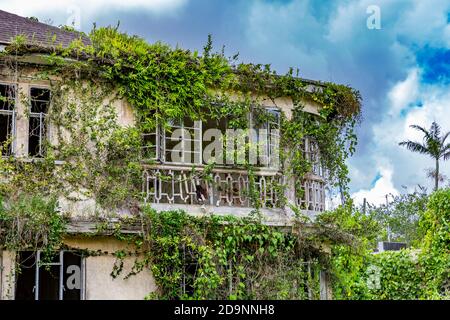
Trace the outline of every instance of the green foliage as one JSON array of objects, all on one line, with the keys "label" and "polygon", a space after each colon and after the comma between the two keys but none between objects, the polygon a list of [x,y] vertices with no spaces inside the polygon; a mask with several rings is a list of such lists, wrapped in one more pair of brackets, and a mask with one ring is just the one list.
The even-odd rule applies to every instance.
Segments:
[{"label": "green foliage", "polygon": [[[278,76],[268,65],[236,64],[236,56],[228,59],[221,53],[214,53],[210,36],[202,54],[168,46],[159,42],[151,44],[136,36],[130,36],[111,27],[94,29],[90,35],[92,45],[85,45],[78,39],[66,49],[52,48],[48,56],[48,65],[38,72],[36,79],[50,81],[52,99],[47,121],[55,127],[55,141],[46,141],[46,152],[43,158],[29,161],[12,157],[0,159],[2,173],[6,178],[0,185],[0,191],[5,197],[5,211],[0,220],[7,228],[24,217],[25,211],[12,209],[25,194],[40,194],[42,199],[95,200],[97,213],[102,216],[124,208],[133,214],[139,212],[142,163],[140,158],[141,134],[174,119],[228,119],[231,128],[249,128],[248,113],[253,112],[256,122],[267,120],[270,115],[264,109],[263,99],[291,98],[295,107],[292,120],[283,115],[282,131],[284,156],[290,160],[284,174],[294,176],[299,182],[309,170],[312,163],[301,153],[302,139],[308,137],[316,141],[331,184],[345,190],[348,180],[345,159],[355,151],[356,139],[353,129],[357,122],[361,104],[360,94],[349,87],[327,83],[314,83],[316,89],[311,93],[310,82],[300,79],[291,69],[286,75]],[[212,299],[318,298],[318,272],[323,262],[316,259],[321,256],[315,245],[325,234],[304,238],[291,232],[282,232],[255,219],[244,220],[227,217],[192,217],[183,212],[158,213],[146,208],[142,225],[145,229],[143,237],[131,238],[121,236],[119,223],[112,232],[121,240],[130,241],[145,253],[143,260],[137,260],[130,276],[149,266],[161,290],[160,297],[171,299],[177,298]],[[29,225],[23,230],[38,248],[56,249],[61,242],[63,222],[56,213],[44,215],[43,207],[36,204],[27,208],[25,219]],[[346,216],[346,221],[334,228],[327,225],[337,222],[332,219],[323,222],[329,241],[347,236],[336,228],[360,229],[360,233],[373,227],[370,223],[360,228],[351,216]],[[120,126],[117,122],[116,103],[120,100],[130,104],[138,118],[138,128]],[[18,36],[7,52],[13,69],[15,56],[39,50],[25,45],[25,37]],[[12,234],[2,240],[1,244],[21,251],[29,245]],[[321,104],[320,115],[310,115],[303,111],[306,99]],[[118,250],[112,276],[117,277],[123,270],[123,260],[128,254]],[[259,199],[252,179],[254,168],[248,165],[251,199]],[[251,202],[257,210],[261,205],[255,200]],[[48,227],[36,229],[38,224]],[[23,105],[30,104],[24,97]]]},{"label": "green foliage", "polygon": [[350,201],[347,205],[339,207],[335,210],[323,213],[318,216],[316,223],[320,229],[324,229],[324,226],[330,225],[334,227],[328,230],[328,235],[331,232],[336,233],[335,238],[344,240],[332,245],[331,258],[329,264],[333,282],[333,294],[335,299],[359,299],[364,298],[367,290],[365,280],[361,275],[367,267],[367,258],[370,254],[380,230],[380,226],[373,216],[363,214]]},{"label": "green foliage", "polygon": [[[370,283],[368,291],[368,298],[386,300],[408,300],[420,298],[423,289],[422,284],[421,271],[417,261],[417,252],[409,250],[389,251],[373,256],[368,260],[373,262],[369,264],[370,270],[374,270],[373,279],[374,283]],[[380,276],[379,280],[374,277]],[[366,281],[370,281],[369,277]]]},{"label": "green foliage", "polygon": [[[358,234],[358,246],[334,245],[332,249],[331,268],[334,279],[334,297],[340,299],[448,299],[450,295],[450,249],[449,234],[450,190],[446,189],[433,193],[428,200],[426,211],[422,211],[423,207],[422,198],[405,198],[405,208],[398,203],[399,209],[410,208],[411,203],[417,205],[415,213],[420,215],[420,226],[423,237],[417,241],[418,247],[391,252],[373,253],[373,245],[374,233],[370,232],[371,228],[365,228],[375,216],[358,219],[361,215],[358,211],[350,210],[346,212],[339,209],[333,213],[326,213],[327,220],[331,216],[336,218],[339,225],[350,233]],[[377,223],[374,219],[373,223]]]},{"label": "green foliage", "polygon": [[[177,298],[192,299],[301,299],[318,297],[318,262],[312,258],[312,252],[301,246],[295,234],[282,232],[251,219],[239,219],[227,216],[223,217],[193,217],[181,211],[156,212],[146,207],[148,249],[146,258],[151,267],[152,273],[161,291],[158,298],[173,299]],[[310,261],[309,268],[305,261]]]},{"label": "green foliage", "polygon": [[420,219],[420,227],[426,232],[424,244],[424,248],[433,251],[440,251],[448,253],[450,252],[450,189],[444,189],[433,193],[428,202],[427,209]]},{"label": "green foliage", "polygon": [[57,211],[57,203],[55,199],[45,199],[36,195],[22,195],[13,202],[1,199],[0,206],[0,241],[1,245],[0,248],[8,250],[44,250],[45,254],[49,253],[60,248],[65,230],[65,219]]},{"label": "green foliage", "polygon": [[[394,196],[392,200],[387,205],[373,206],[369,205],[367,209],[382,226],[385,230],[389,227],[391,234],[391,241],[405,242],[411,245],[418,245],[422,239],[423,235],[419,226],[419,217],[426,209],[426,205],[428,201],[428,195],[423,191],[416,191],[416,192]],[[380,235],[379,240],[387,241],[387,234]]]}]

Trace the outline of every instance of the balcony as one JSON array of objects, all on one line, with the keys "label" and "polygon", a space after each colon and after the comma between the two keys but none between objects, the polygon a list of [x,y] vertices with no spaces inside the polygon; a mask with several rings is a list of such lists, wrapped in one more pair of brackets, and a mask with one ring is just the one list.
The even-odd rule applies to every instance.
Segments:
[{"label": "balcony", "polygon": [[294,204],[307,212],[316,213],[325,210],[325,185],[324,181],[312,175],[302,181],[303,190],[302,195],[298,197],[294,196],[286,177],[280,171],[265,169],[254,172],[253,176],[249,176],[248,171],[228,168],[219,168],[206,172],[204,166],[191,167],[187,166],[165,165],[150,165],[145,168],[143,179],[143,185],[144,201],[158,210],[183,209],[195,213],[208,213],[246,215],[258,207],[265,216],[279,219],[281,215],[287,218],[286,201]]},{"label": "balcony", "polygon": [[255,183],[253,190],[259,194],[257,201],[261,208],[281,208],[281,202],[283,197],[281,187],[283,184],[283,178],[280,172],[268,170],[255,172],[254,179],[250,178],[248,172],[244,170],[216,169],[209,173],[206,173],[204,167],[196,167],[194,170],[190,167],[161,165],[156,167],[146,169],[144,173],[144,186],[145,202],[150,203],[157,203],[199,205],[209,205],[219,207],[237,207],[252,208],[258,205],[251,202],[250,192],[252,191],[251,183]]},{"label": "balcony", "polygon": [[[144,200],[158,210],[182,209],[191,212],[205,213],[248,214],[257,208],[265,215],[278,215],[292,216],[294,206],[311,215],[325,210],[325,188],[324,171],[321,166],[318,146],[314,139],[304,137],[302,148],[305,158],[311,165],[310,173],[297,182],[283,172],[278,164],[279,156],[279,115],[276,122],[264,124],[266,129],[252,132],[243,131],[241,138],[252,147],[245,156],[254,161],[255,168],[251,176],[247,170],[232,164],[227,164],[231,153],[232,163],[239,163],[238,156],[244,153],[234,145],[236,136],[228,136],[225,143],[214,154],[220,161],[220,166],[209,171],[205,165],[208,156],[204,156],[211,139],[202,139],[211,130],[217,130],[220,134],[216,141],[223,141],[224,133],[229,134],[225,120],[218,123],[212,121],[200,122],[187,119],[169,123],[170,130],[156,125],[155,132],[143,134],[143,161],[153,159],[145,165],[143,184]],[[270,134],[267,133],[267,128],[271,128]],[[151,161],[160,163],[150,165]]]}]

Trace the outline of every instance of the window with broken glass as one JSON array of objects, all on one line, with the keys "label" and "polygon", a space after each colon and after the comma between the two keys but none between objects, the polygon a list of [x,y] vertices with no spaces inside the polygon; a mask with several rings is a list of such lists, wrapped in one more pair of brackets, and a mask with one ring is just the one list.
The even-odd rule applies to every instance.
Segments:
[{"label": "window with broken glass", "polygon": [[16,94],[15,86],[11,84],[0,84],[0,147],[2,156],[8,156],[14,153],[14,146],[13,139],[15,134],[16,118],[16,112],[15,108]]},{"label": "window with broken glass", "polygon": [[74,251],[68,251],[64,250],[55,253],[52,257],[44,257],[42,252],[23,251],[18,253],[19,267],[16,280],[15,297],[16,300],[80,300],[84,299],[84,259],[81,253]]},{"label": "window with broken glass", "polygon": [[46,122],[46,118],[50,102],[50,90],[45,88],[38,88],[32,87],[30,90],[30,102],[31,100],[29,119],[28,153],[32,157],[43,157],[45,152],[45,143],[48,136],[48,132]]}]

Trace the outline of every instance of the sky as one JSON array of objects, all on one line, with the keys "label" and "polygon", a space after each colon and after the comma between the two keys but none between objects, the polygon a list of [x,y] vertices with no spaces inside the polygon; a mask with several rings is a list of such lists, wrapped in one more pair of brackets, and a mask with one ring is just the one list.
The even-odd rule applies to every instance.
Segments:
[{"label": "sky", "polygon": [[[450,130],[450,0],[444,0],[292,0],[288,1],[276,0],[107,0],[24,0],[20,1],[0,0],[0,9],[24,16],[36,16],[41,21],[57,25],[70,24],[88,33],[95,21],[98,26],[115,25],[120,21],[120,30],[136,34],[152,42],[161,41],[189,49],[201,51],[210,33],[219,51],[224,44],[227,55],[239,53],[240,61],[269,64],[280,73],[285,73],[290,67],[299,68],[301,77],[318,80],[331,81],[352,86],[361,92],[363,99],[363,120],[357,130],[359,142],[356,153],[348,162],[351,180],[350,189],[353,198],[360,203],[364,197],[372,204],[384,203],[386,194],[396,194],[413,191],[419,184],[431,190],[434,183],[426,177],[425,170],[434,166],[433,160],[423,155],[412,153],[398,146],[398,142],[408,139],[421,141],[422,135],[408,126],[415,124],[428,127],[436,120],[445,132]],[[450,179],[450,161],[441,164],[442,172]]]}]

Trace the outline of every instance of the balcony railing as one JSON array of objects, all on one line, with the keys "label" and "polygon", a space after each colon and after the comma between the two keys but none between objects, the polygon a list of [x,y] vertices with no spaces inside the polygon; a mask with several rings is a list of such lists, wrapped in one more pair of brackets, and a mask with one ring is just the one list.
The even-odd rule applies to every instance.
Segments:
[{"label": "balcony railing", "polygon": [[275,171],[255,172],[254,176],[250,177],[247,171],[243,170],[219,169],[215,169],[211,172],[206,173],[203,167],[195,168],[195,172],[190,167],[160,166],[159,167],[146,169],[144,173],[144,183],[143,188],[146,203],[190,204],[237,207],[247,207],[249,208],[257,206],[250,194],[253,191],[257,198],[256,200],[262,208],[280,208],[283,197],[283,189],[284,179],[280,172]]},{"label": "balcony railing", "polygon": [[[184,166],[184,167],[165,165],[154,165],[147,168],[144,172],[143,190],[146,203],[165,204],[206,205],[214,206],[251,208],[258,207],[270,209],[275,208],[283,208],[286,198],[287,181],[281,172],[273,170],[265,170],[257,171],[251,177],[246,170],[227,169],[214,169],[210,172],[205,172],[205,168],[201,166],[195,168]],[[291,199],[301,210],[320,212],[325,210],[325,183],[323,179],[314,175],[308,175],[300,184],[301,192],[297,193],[295,199]]]},{"label": "balcony railing", "polygon": [[297,206],[301,209],[310,211],[321,212],[325,210],[325,183],[323,179],[319,177],[314,178],[309,178],[301,180],[301,193],[296,196],[296,202]]}]

